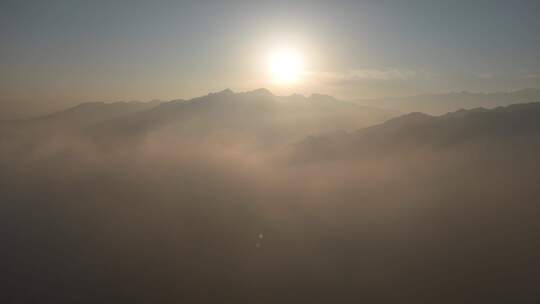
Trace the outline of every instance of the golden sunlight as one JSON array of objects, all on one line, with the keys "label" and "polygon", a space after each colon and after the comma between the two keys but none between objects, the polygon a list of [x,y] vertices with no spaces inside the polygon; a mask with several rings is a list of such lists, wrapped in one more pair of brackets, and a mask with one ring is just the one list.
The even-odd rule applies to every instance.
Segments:
[{"label": "golden sunlight", "polygon": [[300,80],[304,67],[304,61],[301,53],[294,49],[290,48],[284,48],[275,51],[270,54],[269,59],[269,66],[271,74],[272,81],[278,84],[286,85],[295,83]]}]

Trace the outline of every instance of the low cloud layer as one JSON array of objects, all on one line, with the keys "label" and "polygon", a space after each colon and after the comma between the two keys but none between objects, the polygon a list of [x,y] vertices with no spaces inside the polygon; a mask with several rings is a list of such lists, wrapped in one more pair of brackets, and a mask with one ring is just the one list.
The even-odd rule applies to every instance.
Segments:
[{"label": "low cloud layer", "polygon": [[[425,129],[422,124],[431,124],[434,118],[409,116],[379,126],[384,137],[369,137],[371,151],[366,151],[365,138],[353,133],[338,133],[272,148],[219,137],[184,137],[170,129],[159,129],[136,138],[113,137],[104,142],[84,131],[43,133],[38,137],[4,136],[0,153],[1,231],[3,275],[8,278],[3,300],[7,302],[39,302],[226,303],[279,302],[283,303],[368,301],[384,303],[446,301],[462,302],[480,300],[493,303],[525,299],[536,293],[536,260],[540,250],[534,232],[540,230],[536,203],[540,197],[537,186],[539,168],[535,161],[540,147],[525,135],[507,144],[498,132],[451,142],[456,125]],[[399,123],[402,134],[391,131]],[[533,130],[532,125],[522,124],[524,130]]]}]

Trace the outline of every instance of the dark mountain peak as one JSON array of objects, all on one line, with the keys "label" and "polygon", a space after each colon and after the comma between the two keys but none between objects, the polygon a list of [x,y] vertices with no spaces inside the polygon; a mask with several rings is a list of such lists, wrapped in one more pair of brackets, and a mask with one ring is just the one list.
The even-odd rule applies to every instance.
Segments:
[{"label": "dark mountain peak", "polygon": [[460,118],[465,117],[472,114],[478,113],[489,112],[489,109],[488,109],[481,107],[477,107],[479,108],[476,108],[468,110],[464,109],[460,109],[456,111],[452,112],[450,112],[441,116],[443,118]]},{"label": "dark mountain peak", "polygon": [[516,94],[525,93],[538,93],[540,92],[540,88],[525,88],[511,92],[512,93]]},{"label": "dark mountain peak", "polygon": [[163,102],[158,105],[154,110],[167,109],[172,109],[179,106],[186,104],[189,101],[182,99],[174,99],[176,100],[171,100],[167,102]]},{"label": "dark mountain peak", "polygon": [[168,101],[168,103],[184,103],[188,100],[182,99],[176,99]]},{"label": "dark mountain peak", "polygon": [[237,95],[230,89],[228,88],[221,91],[216,92],[212,92],[206,95],[193,98],[189,100],[188,99],[188,103],[201,103],[201,102],[205,103],[209,101],[214,101],[214,102],[231,100],[233,97]]},{"label": "dark mountain peak", "polygon": [[229,88],[227,88],[223,90],[218,92],[214,92],[207,95],[209,96],[232,96],[236,94]]},{"label": "dark mountain peak", "polygon": [[397,125],[395,124],[404,125],[415,124],[422,123],[434,120],[437,118],[435,117],[424,113],[418,112],[410,112],[412,113],[405,114],[401,116],[388,120],[385,124],[390,124]]},{"label": "dark mountain peak", "polygon": [[[160,103],[157,101],[144,102],[138,101],[120,101],[107,103],[97,101],[99,102],[86,102],[67,109],[62,111],[56,112],[43,117],[55,116],[78,113],[80,115],[93,113],[97,111],[119,111],[131,109],[148,108]],[[99,114],[102,112],[98,112],[95,114]]]},{"label": "dark mountain peak", "polygon": [[511,92],[510,94],[515,97],[518,101],[523,102],[533,102],[540,101],[540,89],[536,88],[526,88],[524,89],[523,89]]},{"label": "dark mountain peak", "polygon": [[45,123],[49,126],[55,125],[62,126],[62,125],[79,126],[94,124],[108,120],[112,120],[138,112],[142,112],[153,108],[160,105],[160,101],[151,101],[147,102],[135,101],[119,101],[110,103],[100,102],[89,102],[83,103],[65,110],[38,117],[32,121],[35,123]]},{"label": "dark mountain peak", "polygon": [[65,110],[63,111],[71,111],[87,109],[106,106],[105,105],[107,104],[104,102],[86,102],[82,103],[72,107]]},{"label": "dark mountain peak", "polygon": [[525,103],[513,104],[508,106],[502,107],[493,108],[493,112],[498,113],[502,113],[510,115],[515,115],[521,117],[528,117],[533,116],[538,117],[540,114],[540,102],[533,102],[529,103]]},{"label": "dark mountain peak", "polygon": [[260,88],[250,91],[244,93],[247,95],[261,97],[274,97],[274,94],[273,96],[272,92],[265,88]]}]

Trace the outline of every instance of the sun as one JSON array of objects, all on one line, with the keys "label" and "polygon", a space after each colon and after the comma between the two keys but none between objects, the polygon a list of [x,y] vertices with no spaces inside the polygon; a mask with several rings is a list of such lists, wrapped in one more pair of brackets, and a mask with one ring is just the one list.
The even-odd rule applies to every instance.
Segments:
[{"label": "sun", "polygon": [[272,79],[273,82],[284,85],[289,85],[298,82],[302,75],[304,67],[304,61],[300,52],[292,48],[283,48],[271,52],[269,58],[269,67]]}]

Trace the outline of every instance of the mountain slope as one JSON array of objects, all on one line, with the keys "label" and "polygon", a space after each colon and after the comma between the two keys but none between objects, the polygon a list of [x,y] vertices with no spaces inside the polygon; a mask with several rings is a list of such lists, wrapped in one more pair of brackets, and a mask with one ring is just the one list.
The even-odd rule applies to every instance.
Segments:
[{"label": "mountain slope", "polygon": [[510,92],[484,93],[459,92],[444,94],[432,94],[398,98],[389,98],[373,99],[355,100],[357,104],[397,110],[403,112],[422,112],[434,115],[440,115],[445,113],[462,109],[471,109],[479,107],[491,108],[519,103],[536,102],[540,101],[540,89],[529,88]]},{"label": "mountain slope", "polygon": [[316,137],[311,137],[295,146],[302,156],[318,158],[329,157],[333,159],[361,157],[367,155],[393,155],[401,153],[409,153],[423,149],[435,149],[444,150],[483,145],[487,145],[499,149],[518,149],[519,145],[525,145],[536,148],[540,142],[540,103],[528,103],[495,108],[490,110],[481,108],[470,110],[461,110],[440,116],[432,116],[421,113],[411,113],[389,120],[382,124],[370,127],[349,133],[342,133]]},{"label": "mountain slope", "polygon": [[223,133],[236,134],[241,133],[256,136],[298,138],[313,133],[327,132],[340,129],[350,130],[382,122],[398,113],[391,111],[386,111],[373,108],[360,106],[337,100],[329,96],[315,95],[308,97],[297,95],[286,97],[275,96],[267,90],[261,89],[250,92],[237,93],[227,90],[194,99],[186,103],[163,104],[158,107],[139,116],[138,119],[154,122],[163,125],[169,124],[181,129],[202,134],[210,134]]},{"label": "mountain slope", "polygon": [[[235,141],[252,142],[265,144],[284,143],[299,140],[309,134],[315,134],[341,130],[352,130],[382,122],[397,115],[396,111],[382,110],[341,101],[328,96],[314,94],[308,97],[296,95],[282,97],[274,95],[266,89],[259,89],[254,91],[238,93],[227,90],[188,100],[177,100],[158,104],[140,111],[133,111],[124,115],[103,115],[103,119],[84,125],[83,132],[97,141],[115,142],[127,139],[136,139],[155,132],[165,133],[172,137],[200,140]],[[94,113],[83,112],[78,108],[51,115],[53,117],[61,116],[65,129],[72,129],[80,116],[94,116]],[[93,105],[103,107],[111,107],[111,105]]]}]

